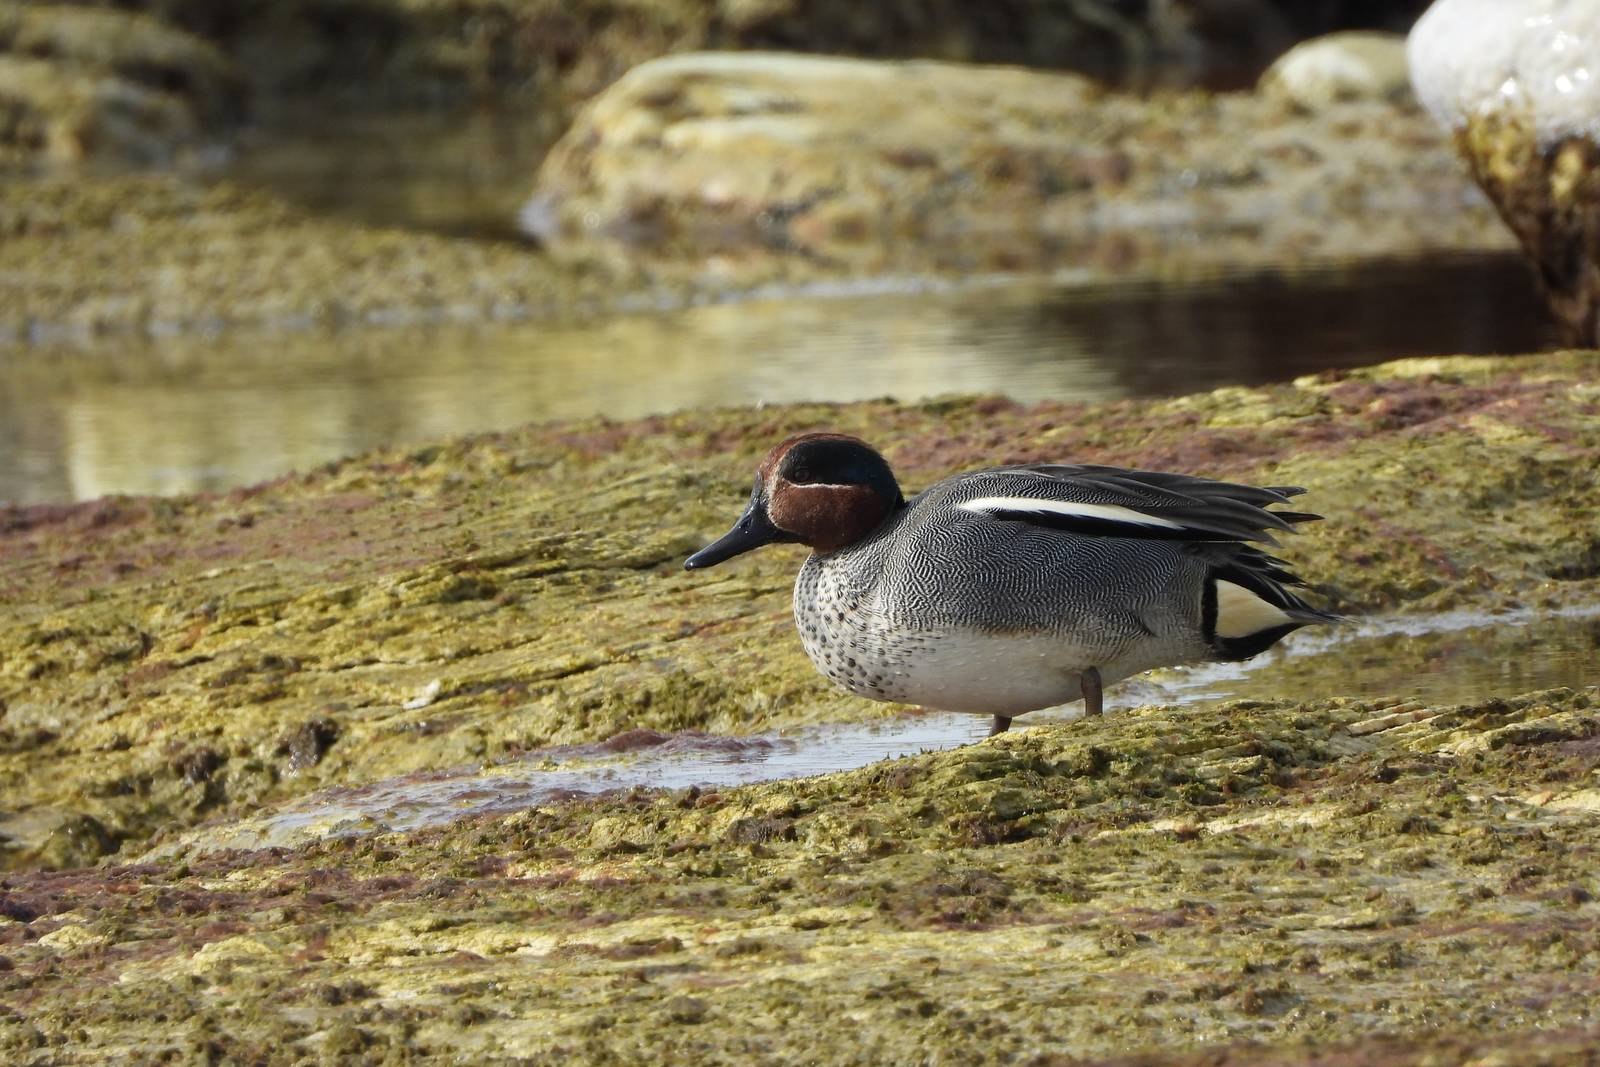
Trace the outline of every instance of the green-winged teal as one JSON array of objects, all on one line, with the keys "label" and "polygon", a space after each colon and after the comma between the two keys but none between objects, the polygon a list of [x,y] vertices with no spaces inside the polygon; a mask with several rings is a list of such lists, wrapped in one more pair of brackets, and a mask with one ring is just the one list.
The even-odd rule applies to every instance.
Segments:
[{"label": "green-winged teal", "polygon": [[1304,491],[1294,487],[1261,488],[1184,475],[1085,464],[994,467],[951,476],[907,502],[885,458],[858,438],[812,432],[783,440],[761,462],[746,511],[727,534],[687,559],[687,569],[703,569],[770,542],[799,542],[814,549],[794,585],[794,615],[806,652],[824,674],[847,689],[869,698],[994,715],[994,732],[1005,730],[1016,715],[1082,698],[1088,715],[1101,713],[1103,686],[1159,666],[1254,657],[1300,626],[1338,620],[1289,591],[1301,582],[1277,559],[1248,543],[1276,544],[1272,534],[1319,516],[1270,508]]}]

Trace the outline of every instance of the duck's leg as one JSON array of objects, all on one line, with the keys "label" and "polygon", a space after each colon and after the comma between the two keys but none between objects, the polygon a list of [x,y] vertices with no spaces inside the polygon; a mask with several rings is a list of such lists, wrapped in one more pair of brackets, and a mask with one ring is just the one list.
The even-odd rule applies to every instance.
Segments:
[{"label": "duck's leg", "polygon": [[1009,728],[1012,721],[1011,717],[1003,716],[998,714],[993,716],[993,722],[988,736],[993,736],[1000,733],[1006,732]]},{"label": "duck's leg", "polygon": [[1100,716],[1103,711],[1103,687],[1100,674],[1096,667],[1089,667],[1080,674],[1080,681],[1085,707],[1085,717]]}]

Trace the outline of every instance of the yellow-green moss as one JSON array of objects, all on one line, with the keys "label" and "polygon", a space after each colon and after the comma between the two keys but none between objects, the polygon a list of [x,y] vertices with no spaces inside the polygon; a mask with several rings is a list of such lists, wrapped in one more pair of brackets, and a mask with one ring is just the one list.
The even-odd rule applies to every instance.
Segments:
[{"label": "yellow-green moss", "polygon": [[27,993],[0,1016],[0,1048],[13,1056],[163,1052],[245,1059],[428,1057],[609,1063],[881,1062],[909,1058],[1004,1064],[1051,1051],[1090,1058],[1139,1051],[1146,1063],[1189,1062],[1263,1042],[1283,1061],[1349,1044],[1357,1062],[1410,1062],[1433,1049],[1512,1050],[1542,1062],[1573,1062],[1593,1030],[1591,986],[1600,968],[1600,907],[1594,873],[1600,690],[1490,698],[1377,730],[1386,708],[1339,700],[1240,702],[1197,711],[1161,707],[1014,734],[944,754],[900,759],[846,774],[712,793],[648,794],[564,804],[413,835],[354,839],[294,850],[12,879],[0,939],[0,991]]},{"label": "yellow-green moss", "polygon": [[997,462],[1076,458],[1309,486],[1307,504],[1328,517],[1284,548],[1317,595],[1338,610],[1550,607],[1596,600],[1600,540],[1591,518],[1600,500],[1600,409],[1593,352],[1536,357],[1415,361],[1277,386],[1158,401],[1026,407],[994,400],[811,406],[688,414],[618,424],[596,419],[381,453],[223,496],[131,500],[1,511],[0,783],[13,818],[8,864],[76,862],[93,856],[80,849],[53,859],[40,838],[62,819],[90,818],[99,829],[74,840],[112,847],[327,786],[506,757],[546,744],[596,740],[633,727],[751,731],[888,712],[830,689],[811,669],[792,634],[787,593],[801,552],[777,548],[708,575],[683,575],[680,561],[732,520],[758,455],[786,432],[827,425],[878,442],[913,490],[950,471]]}]

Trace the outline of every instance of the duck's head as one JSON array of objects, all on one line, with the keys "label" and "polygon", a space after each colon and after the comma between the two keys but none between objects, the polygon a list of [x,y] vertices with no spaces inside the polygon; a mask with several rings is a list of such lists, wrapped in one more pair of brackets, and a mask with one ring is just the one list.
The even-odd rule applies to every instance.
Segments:
[{"label": "duck's head", "polygon": [[846,435],[810,432],[786,439],[771,450],[759,466],[747,509],[729,532],[687,559],[685,569],[703,569],[769,543],[802,543],[819,552],[832,552],[866,537],[905,503],[887,460],[863,441]]}]

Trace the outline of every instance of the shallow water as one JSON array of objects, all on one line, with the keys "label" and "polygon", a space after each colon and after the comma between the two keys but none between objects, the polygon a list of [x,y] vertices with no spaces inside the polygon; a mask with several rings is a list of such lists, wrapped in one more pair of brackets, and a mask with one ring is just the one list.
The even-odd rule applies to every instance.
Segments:
[{"label": "shallow water", "polygon": [[104,347],[0,349],[0,501],[27,503],[85,499],[111,493],[174,493],[244,485],[380,446],[511,427],[529,421],[601,414],[623,418],[693,406],[852,400],[891,395],[908,401],[951,392],[998,393],[1022,399],[1094,399],[1187,393],[1223,385],[1260,383],[1416,354],[1518,352],[1537,349],[1551,339],[1525,267],[1515,256],[1467,256],[1225,276],[1183,283],[1086,285],[1070,277],[1051,283],[994,280],[959,288],[887,283],[577,321],[238,334],[119,342]]},{"label": "shallow water", "polygon": [[[981,716],[930,712],[745,737],[637,731],[597,744],[546,749],[498,765],[405,777],[361,787],[334,789],[298,799],[284,808],[244,822],[194,831],[153,850],[158,855],[188,844],[204,849],[282,846],[327,836],[419,829],[465,817],[505,814],[567,799],[635,788],[723,788],[853,769],[886,759],[955,747],[984,739],[990,723]],[[1511,612],[1491,617],[1469,613],[1378,618],[1295,637],[1252,663],[1164,671],[1111,688],[1107,711],[1155,703],[1190,704],[1238,698],[1310,699],[1331,694],[1390,702],[1440,706],[1480,699],[1486,693],[1512,694],[1547,688],[1600,685],[1600,605],[1555,613]],[[1075,705],[1029,715],[1012,728],[1082,716]]]},{"label": "shallow water", "polygon": [[265,116],[258,125],[241,133],[228,164],[216,172],[231,181],[262,188],[312,211],[376,226],[393,226],[466,236],[516,238],[514,219],[543,157],[562,131],[561,110],[536,108],[418,111],[394,113],[293,108]]}]

